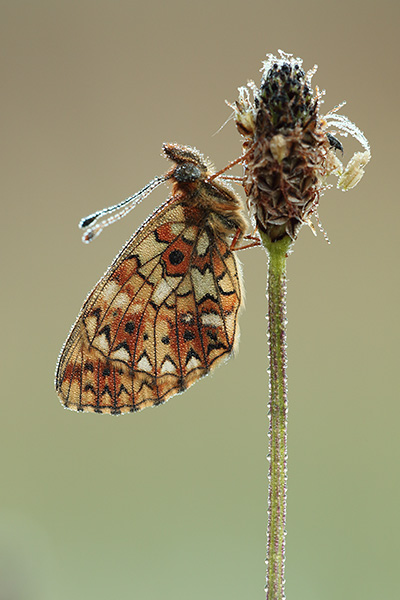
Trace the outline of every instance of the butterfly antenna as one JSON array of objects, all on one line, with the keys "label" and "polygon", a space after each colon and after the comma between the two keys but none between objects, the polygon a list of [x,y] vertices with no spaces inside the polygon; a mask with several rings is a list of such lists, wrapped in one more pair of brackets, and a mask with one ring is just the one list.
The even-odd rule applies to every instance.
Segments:
[{"label": "butterfly antenna", "polygon": [[[156,177],[143,188],[132,196],[115,205],[105,208],[82,219],[79,223],[79,227],[86,230],[82,238],[82,242],[89,243],[102,232],[104,228],[125,216],[143,200],[157,187],[171,177],[167,174],[160,177]],[[105,215],[111,215],[100,221],[99,220]]]}]

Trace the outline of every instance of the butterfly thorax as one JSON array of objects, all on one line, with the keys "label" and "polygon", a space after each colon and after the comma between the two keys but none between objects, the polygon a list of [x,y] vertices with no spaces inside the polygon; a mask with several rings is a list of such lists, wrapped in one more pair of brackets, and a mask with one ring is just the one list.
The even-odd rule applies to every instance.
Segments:
[{"label": "butterfly thorax", "polygon": [[241,200],[230,188],[215,179],[209,180],[212,174],[211,165],[207,164],[202,156],[191,149],[191,154],[187,153],[183,161],[181,154],[177,157],[170,151],[175,149],[175,145],[168,145],[168,152],[165,152],[168,157],[176,163],[176,167],[170,171],[170,179],[173,183],[172,196],[184,207],[186,222],[206,227],[218,237],[225,238],[236,235],[238,240],[244,235],[247,229],[247,223],[243,215],[243,208]]}]

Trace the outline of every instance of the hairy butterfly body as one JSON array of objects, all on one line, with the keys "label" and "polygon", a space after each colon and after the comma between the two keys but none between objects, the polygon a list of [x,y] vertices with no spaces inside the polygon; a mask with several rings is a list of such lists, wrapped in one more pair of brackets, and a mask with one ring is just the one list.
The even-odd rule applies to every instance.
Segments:
[{"label": "hairy butterfly body", "polygon": [[[240,199],[211,173],[209,165],[195,149],[166,143],[163,148],[165,156],[173,161],[173,167],[166,175],[153,181],[140,192],[121,204],[91,216],[81,222],[81,227],[86,229],[95,223],[98,217],[142,198],[163,181],[173,181],[172,193],[168,200],[156,210],[130,239],[87,298],[60,354],[56,375],[56,390],[64,406],[72,410],[117,414],[135,411],[162,403],[172,396],[183,391],[206,374],[232,353],[238,340],[238,315],[242,302],[239,266],[233,251],[236,243],[243,237],[247,227]],[[83,240],[90,241],[106,225],[130,210],[124,207],[118,215],[88,229]]]}]

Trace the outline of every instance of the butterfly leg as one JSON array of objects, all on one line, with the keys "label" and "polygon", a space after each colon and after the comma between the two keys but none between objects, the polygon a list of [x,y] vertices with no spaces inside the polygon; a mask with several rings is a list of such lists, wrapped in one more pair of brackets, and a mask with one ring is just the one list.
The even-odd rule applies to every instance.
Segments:
[{"label": "butterfly leg", "polygon": [[240,176],[228,176],[222,175],[220,178],[221,180],[234,182],[239,183],[242,185],[243,185],[244,179],[244,177]]},{"label": "butterfly leg", "polygon": [[230,246],[230,250],[234,251],[238,250],[242,250],[254,247],[260,246],[262,244],[261,243],[260,239],[252,235],[248,235],[244,236],[243,237],[244,240],[248,240],[251,242],[247,244],[246,245],[237,247],[236,245],[238,242],[241,236],[241,232],[238,228]]}]

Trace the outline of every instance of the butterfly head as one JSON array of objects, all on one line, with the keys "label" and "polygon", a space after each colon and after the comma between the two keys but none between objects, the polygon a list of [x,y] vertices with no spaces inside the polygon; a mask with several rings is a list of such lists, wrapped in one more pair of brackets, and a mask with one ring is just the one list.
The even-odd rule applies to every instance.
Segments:
[{"label": "butterfly head", "polygon": [[199,153],[196,149],[176,144],[168,144],[166,142],[163,146],[163,152],[164,156],[174,162],[176,166],[170,171],[167,177],[173,179],[179,183],[189,183],[204,179],[209,175],[210,170],[210,166],[205,159],[203,155]]},{"label": "butterfly head", "polygon": [[180,183],[189,182],[193,182],[201,178],[203,173],[199,167],[192,163],[188,162],[177,166],[173,172],[173,176],[176,181]]}]

